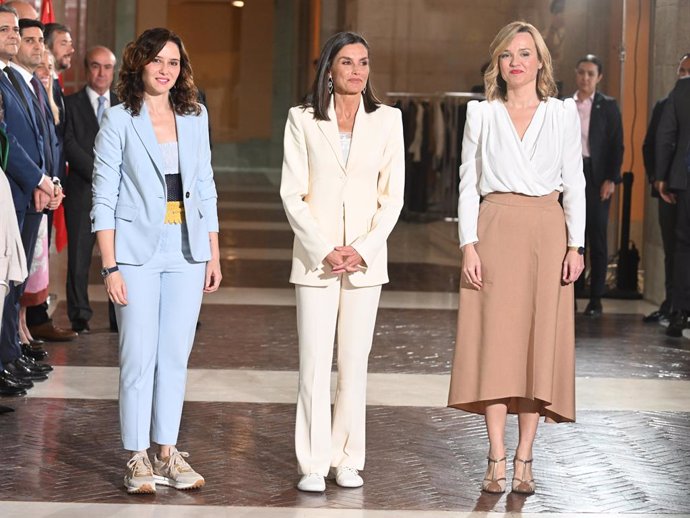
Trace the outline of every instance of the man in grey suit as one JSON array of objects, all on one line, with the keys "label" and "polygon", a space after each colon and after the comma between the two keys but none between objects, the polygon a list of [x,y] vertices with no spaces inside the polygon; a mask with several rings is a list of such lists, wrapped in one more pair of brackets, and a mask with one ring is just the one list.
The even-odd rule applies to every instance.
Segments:
[{"label": "man in grey suit", "polygon": [[[89,330],[89,321],[93,313],[88,299],[88,279],[95,237],[91,232],[90,212],[92,204],[92,177],[94,161],[93,147],[103,114],[106,109],[117,104],[118,100],[110,90],[112,84],[116,57],[107,47],[98,46],[90,49],[85,56],[86,86],[78,92],[65,98],[65,154],[70,167],[66,183],[65,215],[68,234],[68,266],[66,287],[68,314],[74,331],[84,332]],[[117,325],[111,316],[111,328]]]},{"label": "man in grey suit", "polygon": [[666,332],[667,336],[679,337],[687,326],[690,313],[690,167],[689,161],[690,145],[690,78],[679,79],[668,98],[659,125],[656,143],[656,172],[666,172],[659,186],[660,196],[668,203],[676,203],[678,208],[676,227],[676,244],[674,264],[673,311],[670,324]]}]

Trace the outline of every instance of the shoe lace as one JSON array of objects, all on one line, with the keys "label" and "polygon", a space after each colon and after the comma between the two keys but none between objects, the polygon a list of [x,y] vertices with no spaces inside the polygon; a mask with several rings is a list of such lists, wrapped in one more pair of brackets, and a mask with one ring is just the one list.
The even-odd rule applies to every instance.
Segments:
[{"label": "shoe lace", "polygon": [[148,458],[142,455],[136,455],[127,462],[127,467],[131,470],[133,477],[146,476],[152,474],[152,467]]},{"label": "shoe lace", "polygon": [[189,457],[189,453],[176,450],[174,450],[170,455],[168,462],[169,468],[171,472],[176,474],[193,471],[190,465],[183,459]]},{"label": "shoe lace", "polygon": [[357,474],[358,476],[358,470],[349,466],[344,466],[340,467],[341,472],[343,471],[348,472],[356,476]]}]

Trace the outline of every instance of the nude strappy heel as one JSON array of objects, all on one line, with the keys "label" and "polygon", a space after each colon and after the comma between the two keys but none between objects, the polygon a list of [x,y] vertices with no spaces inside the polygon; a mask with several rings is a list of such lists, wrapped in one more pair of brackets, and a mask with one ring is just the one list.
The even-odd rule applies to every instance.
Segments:
[{"label": "nude strappy heel", "polygon": [[[513,462],[514,466],[514,473],[512,481],[512,491],[516,493],[529,495],[534,493],[536,489],[536,485],[533,478],[527,479],[526,476],[528,466],[532,464],[533,459],[525,460],[515,457]],[[518,463],[522,463],[520,477],[518,477]]]},{"label": "nude strappy heel", "polygon": [[506,462],[506,456],[498,460],[487,457],[488,461],[488,465],[486,473],[482,483],[482,491],[493,494],[505,493],[506,477],[496,478],[496,473],[499,462]]}]

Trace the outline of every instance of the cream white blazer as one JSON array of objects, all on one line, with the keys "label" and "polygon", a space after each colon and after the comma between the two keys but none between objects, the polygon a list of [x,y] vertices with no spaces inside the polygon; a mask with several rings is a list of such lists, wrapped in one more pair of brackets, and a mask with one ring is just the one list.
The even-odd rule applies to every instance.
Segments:
[{"label": "cream white blazer", "polygon": [[346,164],[343,157],[333,99],[328,112],[330,121],[316,121],[312,110],[294,106],[289,112],[284,139],[284,156],[280,191],[287,217],[295,235],[290,283],[311,286],[324,286],[336,281],[338,276],[331,273],[331,267],[323,261],[335,246],[349,245],[355,248],[365,261],[366,267],[360,271],[348,274],[350,282],[356,287],[375,286],[388,282],[386,241],[396,222],[403,205],[405,168],[402,117],[398,109],[383,105],[370,114],[366,112],[361,98],[353,129],[349,156]]}]

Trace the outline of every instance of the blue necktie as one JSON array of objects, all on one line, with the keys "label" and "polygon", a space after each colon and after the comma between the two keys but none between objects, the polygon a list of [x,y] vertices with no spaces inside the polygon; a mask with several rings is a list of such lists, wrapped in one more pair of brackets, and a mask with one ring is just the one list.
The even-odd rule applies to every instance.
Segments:
[{"label": "blue necktie", "polygon": [[98,99],[97,115],[97,119],[99,124],[99,126],[101,122],[104,114],[105,108],[106,97],[102,96],[99,96]]}]

